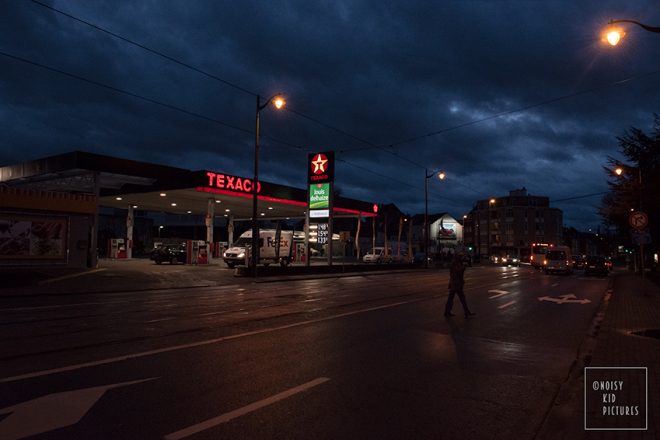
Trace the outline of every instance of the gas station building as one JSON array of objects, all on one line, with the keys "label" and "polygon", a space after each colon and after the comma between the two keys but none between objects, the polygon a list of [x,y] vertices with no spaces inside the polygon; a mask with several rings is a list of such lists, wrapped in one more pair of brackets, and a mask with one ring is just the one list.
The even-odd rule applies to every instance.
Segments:
[{"label": "gas station building", "polygon": [[[122,234],[107,245],[109,257],[132,258],[135,240],[145,238],[135,236],[136,215],[141,216],[147,213],[166,213],[200,219],[206,231],[205,240],[194,241],[206,249],[210,259],[218,240],[214,238],[214,227],[226,228],[227,241],[231,243],[238,237],[234,235],[235,223],[252,221],[253,180],[222,170],[190,170],[79,151],[75,151],[0,168],[0,265],[54,265],[70,267],[96,267],[98,256],[99,244],[99,216],[101,210],[122,214]],[[305,220],[304,232],[309,230],[307,190],[263,181],[258,183],[258,220],[262,223],[286,220]],[[373,203],[335,196],[332,211],[332,218],[352,217],[357,219],[376,216],[377,207]]]}]

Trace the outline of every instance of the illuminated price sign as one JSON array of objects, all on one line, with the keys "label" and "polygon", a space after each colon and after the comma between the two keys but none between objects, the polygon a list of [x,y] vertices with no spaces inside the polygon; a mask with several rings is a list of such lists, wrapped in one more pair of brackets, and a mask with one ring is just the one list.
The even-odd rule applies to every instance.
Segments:
[{"label": "illuminated price sign", "polygon": [[319,223],[318,226],[317,234],[317,239],[319,244],[326,244],[328,241],[328,224],[326,223]]}]

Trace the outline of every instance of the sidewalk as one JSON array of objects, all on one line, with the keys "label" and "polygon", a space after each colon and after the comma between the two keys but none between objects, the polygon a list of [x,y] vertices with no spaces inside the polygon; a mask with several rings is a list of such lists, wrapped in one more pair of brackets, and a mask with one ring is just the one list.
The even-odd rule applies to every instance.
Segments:
[{"label": "sidewalk", "polygon": [[[594,325],[582,346],[575,365],[569,377],[558,392],[555,402],[537,436],[537,440],[579,439],[583,440],[656,439],[660,438],[660,281],[657,277],[654,282],[646,278],[643,285],[641,278],[630,272],[620,272],[614,275],[612,289],[605,298],[594,320]],[[584,367],[648,367],[648,429],[637,431],[619,431],[585,430],[584,408],[585,402]],[[657,330],[644,336],[644,331]]]},{"label": "sidewalk", "polygon": [[606,314],[597,337],[596,346],[589,366],[624,366],[648,368],[648,431],[624,431],[618,432],[590,431],[586,439],[656,439],[660,437],[660,333],[653,337],[635,335],[634,332],[653,330],[660,332],[660,286],[647,278],[642,284],[642,278],[631,273],[623,273],[616,278],[612,296],[607,307]]}]

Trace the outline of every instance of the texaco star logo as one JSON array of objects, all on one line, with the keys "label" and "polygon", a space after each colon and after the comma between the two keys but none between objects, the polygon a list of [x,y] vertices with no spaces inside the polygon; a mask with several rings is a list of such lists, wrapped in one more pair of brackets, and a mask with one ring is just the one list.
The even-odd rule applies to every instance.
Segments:
[{"label": "texaco star logo", "polygon": [[315,174],[321,174],[326,172],[327,163],[328,161],[327,157],[323,154],[319,153],[311,162],[312,166],[314,167],[312,172]]}]

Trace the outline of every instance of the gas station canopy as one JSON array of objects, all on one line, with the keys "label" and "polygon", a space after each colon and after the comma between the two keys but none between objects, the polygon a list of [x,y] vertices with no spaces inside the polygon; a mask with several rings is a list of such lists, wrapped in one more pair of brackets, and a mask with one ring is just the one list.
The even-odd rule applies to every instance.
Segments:
[{"label": "gas station canopy", "polygon": [[[230,215],[237,219],[248,219],[252,217],[252,179],[214,170],[190,170],[78,151],[68,153],[44,158],[15,165],[0,167],[0,184],[15,187],[74,193],[89,193],[99,195],[99,206],[125,209],[132,205],[136,209],[177,214],[205,215],[210,199],[215,205],[215,216]],[[258,190],[258,213],[264,219],[303,218],[307,209],[307,190],[261,181]],[[335,197],[333,216],[375,216],[374,203],[341,197]]]}]

